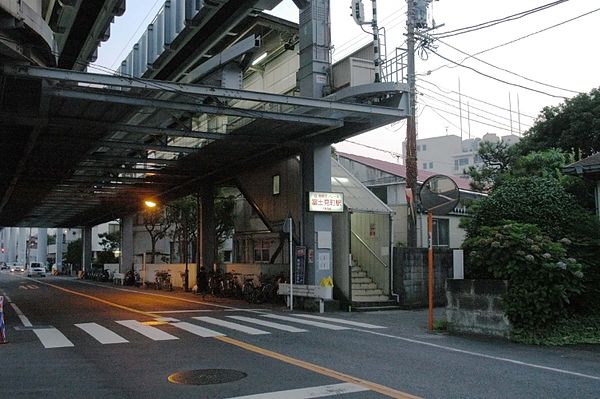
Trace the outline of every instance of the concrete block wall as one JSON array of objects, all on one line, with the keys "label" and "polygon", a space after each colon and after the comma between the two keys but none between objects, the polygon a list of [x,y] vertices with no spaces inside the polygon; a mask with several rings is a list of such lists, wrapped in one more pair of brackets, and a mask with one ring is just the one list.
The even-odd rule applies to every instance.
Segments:
[{"label": "concrete block wall", "polygon": [[[395,247],[394,250],[394,267],[393,284],[394,292],[400,295],[400,305],[409,308],[423,308],[428,306],[428,250],[425,248],[416,248],[412,249]],[[435,306],[445,306],[446,302],[445,281],[452,276],[453,258],[451,249],[441,248],[434,248],[434,302]]]},{"label": "concrete block wall", "polygon": [[507,290],[507,280],[461,280],[447,279],[446,284],[446,292],[447,300],[446,313],[449,331],[456,332],[478,334],[494,336],[509,337],[512,330],[512,326],[502,310],[502,296]]}]

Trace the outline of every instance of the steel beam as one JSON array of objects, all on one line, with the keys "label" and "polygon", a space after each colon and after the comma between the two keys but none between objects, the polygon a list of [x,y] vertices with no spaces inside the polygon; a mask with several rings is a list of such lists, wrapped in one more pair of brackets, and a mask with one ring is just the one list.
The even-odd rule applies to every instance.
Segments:
[{"label": "steel beam", "polygon": [[[406,110],[378,106],[338,102],[325,99],[316,99],[233,89],[225,89],[206,86],[168,82],[148,79],[138,79],[107,75],[28,66],[18,66],[6,65],[3,69],[5,74],[27,77],[35,77],[77,83],[83,83],[128,88],[135,88],[163,92],[172,92],[183,95],[221,98],[235,100],[283,104],[295,106],[313,108],[312,111],[344,111],[352,113],[394,116],[400,118],[406,117]],[[385,82],[379,84],[381,94],[400,94],[408,91],[405,84]]]},{"label": "steel beam", "polygon": [[[86,155],[82,161],[83,162],[116,162],[126,164],[142,164],[177,165],[180,160],[174,159],[167,159],[145,158],[138,158],[123,156],[118,156],[99,154]],[[77,165],[73,168],[76,169]]]},{"label": "steel beam", "polygon": [[118,149],[124,149],[152,151],[157,151],[179,153],[193,153],[198,151],[201,147],[194,148],[192,147],[175,146],[155,144],[135,143],[130,142],[118,141],[105,140],[98,142],[98,148],[103,147]]},{"label": "steel beam", "polygon": [[110,94],[105,92],[68,89],[52,88],[48,88],[44,93],[49,96],[78,99],[81,100],[114,103],[128,105],[138,107],[145,107],[159,109],[171,109],[203,114],[224,115],[245,118],[260,119],[264,119],[294,123],[300,123],[332,127],[339,127],[343,126],[343,121],[336,119],[316,116],[300,115],[248,109],[225,107],[227,106],[215,106],[179,101],[171,101],[152,99],[131,97],[115,91]]}]

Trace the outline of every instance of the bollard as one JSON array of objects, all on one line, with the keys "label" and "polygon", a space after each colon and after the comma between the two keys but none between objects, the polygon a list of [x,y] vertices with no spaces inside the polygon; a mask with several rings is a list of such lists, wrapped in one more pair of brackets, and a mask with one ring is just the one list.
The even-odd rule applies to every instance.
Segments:
[{"label": "bollard", "polygon": [[4,323],[3,308],[4,298],[1,294],[0,297],[0,344],[3,344],[8,342],[6,338],[5,327]]}]

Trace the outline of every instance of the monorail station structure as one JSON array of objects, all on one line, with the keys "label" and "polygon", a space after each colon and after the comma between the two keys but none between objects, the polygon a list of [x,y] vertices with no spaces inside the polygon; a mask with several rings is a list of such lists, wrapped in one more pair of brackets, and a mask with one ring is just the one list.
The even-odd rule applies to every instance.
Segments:
[{"label": "monorail station structure", "polygon": [[118,218],[122,221],[122,272],[134,262],[132,226],[134,217],[148,197],[162,203],[190,194],[197,194],[201,207],[199,222],[199,264],[210,266],[215,262],[214,194],[218,186],[239,184],[239,177],[268,165],[286,165],[286,160],[300,161],[300,168],[277,171],[277,191],[245,189],[259,197],[246,199],[257,208],[272,229],[282,230],[291,216],[293,243],[313,253],[306,266],[306,284],[318,284],[324,277],[333,276],[332,213],[309,210],[309,193],[331,193],[331,144],[407,117],[408,89],[404,83],[375,79],[375,61],[362,59],[360,66],[369,73],[358,75],[357,62],[348,62],[347,73],[334,73],[331,62],[329,0],[293,0],[300,13],[300,26],[263,13],[279,4],[282,0],[219,0],[204,3],[190,0],[168,0],[116,72],[108,75],[87,71],[101,41],[109,39],[111,22],[125,11],[125,0],[22,1],[0,0],[0,149],[0,227],[83,228],[84,268],[90,265],[91,227]]}]

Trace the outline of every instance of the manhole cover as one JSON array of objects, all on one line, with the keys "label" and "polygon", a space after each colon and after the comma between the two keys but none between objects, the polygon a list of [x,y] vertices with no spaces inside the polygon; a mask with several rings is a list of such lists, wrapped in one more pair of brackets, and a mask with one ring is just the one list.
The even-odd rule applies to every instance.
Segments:
[{"label": "manhole cover", "polygon": [[169,382],[178,384],[199,385],[205,385],[226,383],[236,381],[245,378],[247,374],[239,371],[226,369],[203,369],[201,370],[192,370],[179,372],[172,374],[167,378]]}]

